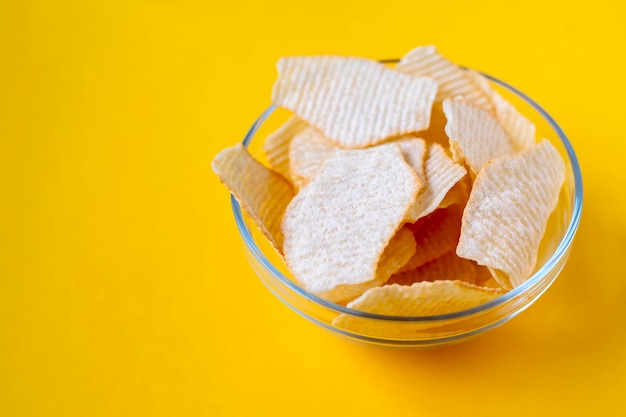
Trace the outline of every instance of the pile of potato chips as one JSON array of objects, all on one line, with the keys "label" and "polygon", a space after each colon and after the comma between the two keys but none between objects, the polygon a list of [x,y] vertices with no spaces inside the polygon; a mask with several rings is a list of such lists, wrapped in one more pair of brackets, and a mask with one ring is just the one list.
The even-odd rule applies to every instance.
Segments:
[{"label": "pile of potato chips", "polygon": [[549,140],[535,141],[535,126],[500,95],[480,73],[460,69],[431,46],[414,48],[393,68],[369,59],[333,56],[287,57],[278,61],[279,76],[273,88],[273,103],[294,112],[292,117],[263,143],[269,168],[254,159],[241,144],[221,151],[213,160],[213,169],[283,258],[296,281],[309,292],[357,310],[394,316],[425,316],[451,313],[478,306],[523,283],[534,272],[540,242],[564,181],[565,163]]}]

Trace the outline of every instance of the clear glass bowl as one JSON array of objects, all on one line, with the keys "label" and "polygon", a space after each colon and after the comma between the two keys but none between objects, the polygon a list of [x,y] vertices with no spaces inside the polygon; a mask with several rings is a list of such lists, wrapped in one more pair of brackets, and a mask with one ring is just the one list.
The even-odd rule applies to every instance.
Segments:
[{"label": "clear glass bowl", "polygon": [[[446,315],[418,317],[403,317],[372,314],[357,311],[322,299],[300,287],[291,277],[283,262],[249,219],[243,215],[238,202],[231,197],[233,213],[242,238],[245,254],[254,271],[275,296],[300,315],[335,334],[354,341],[376,346],[416,348],[441,346],[463,341],[503,324],[523,311],[542,295],[558,276],[568,259],[573,239],[580,221],[583,195],[581,171],[574,150],[565,134],[552,117],[533,100],[515,88],[487,74],[483,74],[490,80],[496,89],[537,125],[537,137],[549,139],[560,152],[566,162],[566,176],[557,207],[549,219],[546,233],[541,244],[535,273],[522,285],[484,304],[468,310]],[[267,134],[276,129],[289,115],[286,111],[270,106],[257,120],[242,141],[258,159],[264,160],[259,150]],[[341,315],[344,324],[340,327],[336,318]]]}]

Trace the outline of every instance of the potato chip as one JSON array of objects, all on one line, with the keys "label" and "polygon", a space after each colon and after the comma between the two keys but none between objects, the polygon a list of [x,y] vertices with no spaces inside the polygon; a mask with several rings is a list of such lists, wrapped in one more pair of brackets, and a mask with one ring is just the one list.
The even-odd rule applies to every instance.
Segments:
[{"label": "potato chip", "polygon": [[560,189],[564,180],[564,163],[558,152],[548,140],[543,141],[524,152],[496,159],[486,164],[475,180],[463,217],[460,241],[456,251],[458,255],[489,267],[498,283],[505,288],[517,287],[531,275],[535,267],[539,243],[544,233],[549,215],[554,209],[557,203]]},{"label": "potato chip", "polygon": [[536,127],[531,121],[524,116],[510,103],[495,90],[484,76],[471,70],[466,73],[489,99],[493,106],[496,118],[510,137],[514,147],[517,152],[529,149],[535,142]]},{"label": "potato chip", "polygon": [[305,122],[294,116],[292,116],[277,130],[267,136],[263,145],[268,164],[272,169],[285,177],[288,181],[292,182],[289,170],[289,149],[292,138],[308,126]]},{"label": "potato chip", "polygon": [[341,304],[345,304],[358,296],[370,288],[382,285],[407,262],[416,251],[416,247],[415,240],[411,231],[406,228],[401,228],[396,235],[392,238],[381,256],[377,267],[375,279],[361,284],[352,285],[350,284],[337,286],[325,294],[325,298],[329,299]]},{"label": "potato chip", "polygon": [[510,139],[504,129],[495,118],[482,108],[463,101],[446,99],[443,104],[444,112],[448,120],[445,129],[450,141],[450,150],[455,161],[466,163],[473,176],[477,175],[483,165],[490,160],[502,156],[512,154],[515,150]]},{"label": "potato chip", "polygon": [[432,282],[425,281],[406,286],[394,284],[369,289],[358,298],[347,305],[346,307],[365,312],[384,315],[403,316],[430,316],[454,313],[474,307],[489,301],[501,294],[499,290],[480,287],[456,280],[440,280]]},{"label": "potato chip", "polygon": [[447,98],[462,97],[464,101],[472,103],[489,111],[491,110],[492,105],[485,93],[479,89],[465,71],[440,54],[433,45],[418,47],[412,50],[403,57],[396,66],[396,70],[411,75],[418,76],[429,77],[436,81],[438,85],[438,89],[435,101],[440,102]]},{"label": "potato chip", "polygon": [[428,149],[428,154],[425,163],[424,172],[425,170],[426,184],[424,190],[418,197],[415,203],[408,213],[405,221],[412,223],[436,210],[449,191],[459,180],[465,176],[466,172],[465,168],[457,164],[449,157],[444,149],[438,144],[432,144]]},{"label": "potato chip", "polygon": [[291,185],[280,175],[269,169],[253,158],[242,144],[238,144],[232,147],[223,150],[212,160],[212,168],[222,182],[236,198],[244,212],[248,215],[267,238],[278,252],[282,254],[283,234],[280,227],[283,214],[294,195]]},{"label": "potato chip", "polygon": [[425,163],[424,158],[426,151],[426,144],[423,139],[415,137],[404,137],[393,142],[399,145],[406,161],[410,167],[412,167],[423,186],[426,182]]},{"label": "potato chip", "polygon": [[459,257],[452,248],[452,250],[439,257],[430,261],[411,271],[405,272],[399,272],[393,275],[386,281],[386,285],[392,284],[411,285],[416,282],[426,281],[447,280],[457,280],[480,286],[484,286],[492,277],[488,269],[470,260]]},{"label": "potato chip", "polygon": [[289,148],[290,173],[295,185],[300,189],[307,184],[319,168],[326,157],[339,148],[335,143],[328,139],[318,130],[311,127],[308,127],[293,137]]},{"label": "potato chip", "polygon": [[416,243],[416,252],[408,262],[401,268],[399,272],[404,272],[413,270],[455,248],[459,240],[463,207],[454,205],[448,208],[437,210],[425,218],[421,219],[419,227],[415,230],[414,235]]},{"label": "potato chip", "polygon": [[414,171],[406,162],[399,146],[393,143],[387,145],[358,150],[337,150],[326,159],[313,178],[294,198],[287,209],[282,222],[282,229],[285,236],[284,251],[286,262],[297,281],[309,291],[336,301],[332,290],[341,285],[345,286],[341,293],[342,298],[354,297],[359,293],[349,294],[350,285],[358,289],[360,285],[375,280],[380,257],[391,239],[402,225],[407,210],[413,204],[420,189],[420,182]]},{"label": "potato chip", "polygon": [[465,206],[469,197],[470,191],[472,186],[472,182],[470,176],[465,176],[455,184],[448,192],[442,201],[439,203],[438,208],[445,208],[455,204],[458,204],[462,206]]},{"label": "potato chip", "polygon": [[292,111],[312,125],[320,129],[325,136],[346,148],[362,148],[382,142],[388,138],[425,130],[429,125],[432,106],[437,89],[437,83],[430,78],[409,76],[393,70],[377,62],[368,59],[331,56],[291,57],[279,59],[278,66],[279,77],[274,85],[272,98],[274,103]]}]

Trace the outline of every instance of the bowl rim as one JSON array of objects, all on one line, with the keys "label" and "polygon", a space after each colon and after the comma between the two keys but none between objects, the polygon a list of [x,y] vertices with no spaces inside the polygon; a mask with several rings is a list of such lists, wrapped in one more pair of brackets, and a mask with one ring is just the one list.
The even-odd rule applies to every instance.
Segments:
[{"label": "bowl rim", "polygon": [[[538,103],[521,91],[509,84],[481,71],[472,70],[484,76],[491,81],[518,96],[534,108],[548,123],[558,136],[567,153],[574,177],[574,202],[572,216],[565,234],[552,254],[539,270],[538,270],[521,285],[485,303],[472,308],[452,313],[432,316],[397,316],[369,313],[353,309],[331,302],[305,290],[278,270],[267,258],[256,244],[245,223],[240,205],[231,194],[231,203],[237,227],[245,243],[257,260],[284,285],[310,301],[341,314],[346,314],[363,318],[399,322],[428,322],[462,318],[486,311],[505,304],[531,288],[537,286],[565,255],[572,243],[580,222],[582,212],[583,188],[581,169],[573,147],[563,130],[547,111],[542,108]],[[244,137],[242,144],[247,147],[259,128],[277,107],[273,103],[258,117]],[[381,60],[380,63],[396,63],[397,59]],[[465,71],[471,68],[460,66]]]}]

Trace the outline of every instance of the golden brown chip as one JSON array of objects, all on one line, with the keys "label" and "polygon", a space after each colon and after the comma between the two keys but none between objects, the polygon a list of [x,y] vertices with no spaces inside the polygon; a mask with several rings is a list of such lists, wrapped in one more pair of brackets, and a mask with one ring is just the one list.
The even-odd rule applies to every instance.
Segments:
[{"label": "golden brown chip", "polygon": [[463,100],[477,105],[489,111],[492,105],[485,93],[478,88],[465,71],[440,54],[433,45],[417,47],[405,55],[396,66],[396,70],[408,74],[416,76],[430,77],[437,82],[438,86],[436,101],[440,102],[447,98],[452,98],[461,96]]},{"label": "golden brown chip", "polygon": [[458,204],[464,207],[466,204],[469,197],[470,191],[472,186],[472,182],[470,176],[465,176],[454,185],[448,192],[443,200],[439,203],[438,208],[445,208],[455,204]]},{"label": "golden brown chip", "polygon": [[492,279],[490,272],[487,268],[467,259],[461,258],[457,255],[454,249],[445,254],[422,265],[418,268],[414,270],[406,272],[400,272],[392,275],[386,283],[387,285],[391,284],[410,285],[416,282],[426,281],[447,280],[457,280],[472,284],[479,286],[487,286],[486,283]]},{"label": "golden brown chip", "polygon": [[[421,187],[415,171],[406,163],[399,145],[392,143],[387,145],[358,150],[337,150],[326,159],[313,178],[292,200],[283,218],[282,227],[285,236],[284,251],[286,262],[294,276],[308,291],[336,301],[332,290],[341,285],[348,287],[360,285],[375,280],[378,263],[383,251],[402,224],[407,210],[413,203]],[[342,290],[342,297],[348,298],[359,294],[348,294]]]},{"label": "golden brown chip", "polygon": [[411,271],[432,260],[437,258],[455,248],[459,240],[461,225],[461,220],[463,213],[463,208],[458,205],[453,205],[448,208],[437,210],[427,217],[420,219],[419,225],[414,232],[414,236],[416,243],[416,252],[411,258],[398,272]]},{"label": "golden brown chip", "polygon": [[307,127],[299,133],[293,137],[290,146],[289,153],[290,173],[295,185],[300,189],[307,184],[319,168],[326,157],[339,148],[336,144],[328,139],[319,131],[311,127]]},{"label": "golden brown chip", "polygon": [[475,261],[490,268],[496,280],[504,288],[517,287],[530,277],[535,267],[539,244],[544,233],[549,215],[555,208],[564,179],[564,163],[558,152],[549,141],[543,140],[529,150],[513,155],[498,158],[486,164],[476,179],[463,216],[461,236],[457,251],[458,256]]},{"label": "golden brown chip", "polygon": [[424,190],[418,197],[415,203],[408,213],[406,220],[409,223],[413,223],[419,219],[426,216],[436,210],[451,188],[465,176],[466,170],[460,165],[455,163],[447,154],[443,147],[437,144],[432,144],[429,148],[424,167],[426,182]]},{"label": "golden brown chip", "polygon": [[429,125],[432,106],[438,86],[431,78],[410,76],[393,70],[377,62],[368,59],[331,56],[312,57],[294,57],[282,58],[278,63],[279,78],[274,85],[272,98],[274,103],[292,111],[310,124],[318,128],[325,136],[346,148],[361,148],[379,143],[389,138],[425,130]]},{"label": "golden brown chip", "polygon": [[503,292],[494,289],[490,289],[455,280],[442,280],[431,282],[419,282],[409,286],[404,286],[396,284],[383,286],[369,289],[361,296],[347,305],[351,309],[377,314],[395,316],[433,316],[453,313],[472,308],[491,300]]},{"label": "golden brown chip", "polygon": [[446,99],[443,104],[444,112],[448,120],[445,129],[450,141],[450,150],[455,161],[466,164],[474,176],[478,174],[483,164],[492,159],[502,156],[512,154],[515,150],[511,141],[504,129],[495,118],[482,108],[463,101]]},{"label": "golden brown chip", "polygon": [[213,160],[212,169],[237,200],[243,210],[252,220],[278,251],[282,254],[283,236],[280,226],[283,215],[294,194],[292,187],[282,176],[267,168],[253,158],[241,143],[220,152]]},{"label": "golden brown chip", "polygon": [[308,126],[305,122],[292,115],[279,129],[267,136],[263,145],[267,160],[270,167],[291,182],[289,167],[289,149],[292,138]]},{"label": "golden brown chip", "polygon": [[534,145],[536,140],[535,138],[536,128],[534,124],[524,116],[509,102],[496,91],[485,77],[478,73],[470,70],[468,75],[488,98],[492,105],[497,119],[511,139],[515,150],[519,152],[528,149]]}]

